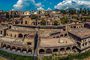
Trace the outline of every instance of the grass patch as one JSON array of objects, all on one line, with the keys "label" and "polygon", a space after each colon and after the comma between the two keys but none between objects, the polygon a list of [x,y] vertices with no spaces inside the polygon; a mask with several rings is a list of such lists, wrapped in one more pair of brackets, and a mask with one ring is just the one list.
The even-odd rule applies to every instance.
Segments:
[{"label": "grass patch", "polygon": [[[90,50],[88,51],[87,52],[74,55],[69,55],[66,57],[57,57],[54,59],[51,58],[55,56],[51,56],[47,57],[49,56],[44,56],[42,60],[72,60],[77,59],[78,60],[82,60],[86,58],[90,57]],[[33,57],[29,56],[23,56],[10,53],[3,51],[0,50],[0,55],[4,57],[9,59],[20,60],[33,60]],[[60,56],[61,56],[61,55],[60,54]]]},{"label": "grass patch", "polygon": [[78,60],[82,60],[86,58],[90,57],[90,51],[88,51],[84,53],[74,54],[69,55],[66,57],[60,57],[62,55],[59,55],[59,57],[55,57],[54,59],[52,58],[55,56],[49,56],[51,57],[46,56],[41,60],[75,60],[74,59]]},{"label": "grass patch", "polygon": [[78,60],[82,60],[86,58],[90,57],[90,51],[87,51],[87,52],[74,55],[68,55],[67,57],[61,58],[59,59],[62,60],[72,60],[77,59]]},{"label": "grass patch", "polygon": [[5,51],[1,51],[0,49],[0,55],[8,59],[21,60],[33,60],[33,57],[29,56],[23,56],[10,53],[9,53]]}]

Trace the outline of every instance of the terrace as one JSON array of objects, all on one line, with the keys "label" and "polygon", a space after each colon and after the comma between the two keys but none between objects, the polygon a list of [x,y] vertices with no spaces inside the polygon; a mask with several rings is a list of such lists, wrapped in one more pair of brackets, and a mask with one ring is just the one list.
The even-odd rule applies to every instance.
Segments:
[{"label": "terrace", "polygon": [[17,29],[19,30],[10,29],[6,31],[18,32],[21,33],[34,33],[36,31],[27,31],[20,29],[22,30]]},{"label": "terrace", "polygon": [[45,38],[41,39],[40,46],[41,47],[56,47],[63,46],[74,45],[75,44],[73,40],[68,37],[63,37],[59,38],[51,38],[43,39]]},{"label": "terrace", "polygon": [[72,29],[69,33],[75,36],[76,37],[80,38],[78,39],[82,39],[89,38],[90,36],[90,29],[86,28],[79,28],[75,29]]}]

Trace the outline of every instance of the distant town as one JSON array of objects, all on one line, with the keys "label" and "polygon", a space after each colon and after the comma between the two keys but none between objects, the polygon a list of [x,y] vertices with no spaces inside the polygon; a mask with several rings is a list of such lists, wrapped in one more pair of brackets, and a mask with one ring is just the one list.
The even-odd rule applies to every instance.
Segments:
[{"label": "distant town", "polygon": [[39,60],[43,60],[42,58],[45,56],[53,56],[51,55],[55,54],[61,57],[62,56],[66,56],[74,54],[74,55],[77,54],[85,53],[85,52],[89,51],[90,47],[90,10],[86,9],[74,10],[76,9],[61,10],[57,10],[57,9],[55,10],[48,10],[30,11],[13,11],[15,10],[10,11],[6,11],[0,10],[0,50],[3,51],[13,54],[24,56],[31,56],[35,58],[38,57],[41,59]]}]

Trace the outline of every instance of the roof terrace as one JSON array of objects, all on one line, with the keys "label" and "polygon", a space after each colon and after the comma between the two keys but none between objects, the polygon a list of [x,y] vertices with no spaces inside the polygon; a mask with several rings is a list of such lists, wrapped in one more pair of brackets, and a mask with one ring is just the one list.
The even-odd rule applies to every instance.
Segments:
[{"label": "roof terrace", "polygon": [[81,39],[84,39],[90,37],[90,29],[86,28],[78,28],[76,29],[72,29],[72,31],[70,31],[70,33],[77,37]]},{"label": "roof terrace", "polygon": [[59,38],[50,38],[44,39],[46,38],[41,39],[40,47],[56,47],[63,46],[74,45],[75,44],[73,40],[68,37],[63,37]]}]

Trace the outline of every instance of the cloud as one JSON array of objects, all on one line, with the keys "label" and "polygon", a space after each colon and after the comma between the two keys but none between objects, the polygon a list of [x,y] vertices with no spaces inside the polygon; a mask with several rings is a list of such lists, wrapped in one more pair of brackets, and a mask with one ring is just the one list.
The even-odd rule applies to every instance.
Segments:
[{"label": "cloud", "polygon": [[16,4],[12,6],[16,9],[21,9],[23,6],[23,0],[18,0]]},{"label": "cloud", "polygon": [[37,8],[37,10],[44,10],[43,6],[45,6],[41,4],[43,3],[38,2],[40,3],[37,3],[35,4]]},{"label": "cloud", "polygon": [[74,8],[78,9],[81,8],[90,8],[90,0],[63,0],[63,1],[57,4],[54,8],[57,9],[61,9]]},{"label": "cloud", "polygon": [[37,8],[38,7],[41,7],[43,5],[40,3],[36,3]]},{"label": "cloud", "polygon": [[13,5],[13,10],[28,10],[40,8],[42,6],[44,6],[40,3],[36,3],[35,0],[19,0],[16,2],[17,3]]},{"label": "cloud", "polygon": [[38,10],[44,10],[44,8],[43,7],[39,7],[39,8],[36,9]]},{"label": "cloud", "polygon": [[16,4],[13,5],[14,9],[18,10],[24,8],[22,7],[28,6],[32,3],[33,4],[35,4],[35,0],[18,0]]},{"label": "cloud", "polygon": [[37,4],[35,0],[19,0],[16,2],[17,3],[13,5],[13,10],[27,10],[36,9],[40,10],[38,9],[45,9],[41,7],[45,6],[41,4],[43,3],[39,2]]}]

